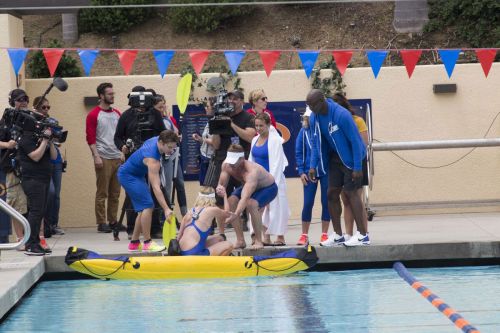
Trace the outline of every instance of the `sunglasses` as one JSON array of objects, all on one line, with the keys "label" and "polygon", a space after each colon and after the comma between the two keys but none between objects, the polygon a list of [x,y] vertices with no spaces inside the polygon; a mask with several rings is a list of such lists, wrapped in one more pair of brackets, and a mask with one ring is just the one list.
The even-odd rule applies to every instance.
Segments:
[{"label": "sunglasses", "polygon": [[23,103],[24,102],[29,102],[29,98],[26,96],[22,97],[21,97],[15,100],[17,102]]},{"label": "sunglasses", "polygon": [[260,100],[263,101],[267,101],[267,97],[261,97]]},{"label": "sunglasses", "polygon": [[50,110],[51,106],[47,106],[43,105],[45,106],[41,106],[41,109],[46,110]]}]

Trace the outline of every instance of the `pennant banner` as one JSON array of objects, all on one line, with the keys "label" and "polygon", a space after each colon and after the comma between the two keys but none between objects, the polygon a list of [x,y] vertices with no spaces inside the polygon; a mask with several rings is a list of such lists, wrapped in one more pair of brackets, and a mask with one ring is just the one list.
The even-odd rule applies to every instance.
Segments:
[{"label": "pennant banner", "polygon": [[245,51],[224,51],[224,54],[227,62],[233,75],[235,75],[240,64],[245,55]]},{"label": "pennant banner", "polygon": [[274,67],[280,56],[281,52],[279,51],[259,51],[259,54],[265,70],[267,77],[269,77]]},{"label": "pennant banner", "polygon": [[478,59],[479,60],[482,67],[484,73],[487,78],[489,73],[489,72],[496,55],[497,51],[494,49],[481,49],[475,51]]},{"label": "pennant banner", "polygon": [[154,50],[153,54],[156,60],[159,71],[162,78],[163,78],[166,73],[170,63],[174,55],[175,51],[171,50]]},{"label": "pennant banner", "polygon": [[298,54],[302,63],[304,70],[306,74],[307,78],[309,78],[311,74],[315,64],[320,52],[318,51],[299,51]]},{"label": "pennant banner", "polygon": [[419,60],[422,52],[421,50],[401,50],[400,53],[408,74],[408,77],[411,78],[413,72],[415,68],[415,67]]},{"label": "pennant banner", "polygon": [[332,54],[336,65],[341,75],[343,76],[352,57],[353,53],[352,51],[333,51]]},{"label": "pennant banner", "polygon": [[43,49],[43,53],[49,70],[50,76],[53,77],[61,58],[64,52],[64,49],[54,49],[50,48],[52,49]]},{"label": "pennant banner", "polygon": [[373,72],[375,79],[378,75],[382,65],[388,53],[388,51],[367,51],[366,54]]},{"label": "pennant banner", "polygon": [[116,52],[118,55],[122,68],[124,71],[125,75],[129,75],[130,72],[135,61],[138,51],[136,50],[117,50]]},{"label": "pennant banner", "polygon": [[28,49],[8,49],[8,53],[16,76],[17,76],[22,65],[25,59],[28,52]]},{"label": "pennant banner", "polygon": [[451,78],[455,65],[461,51],[462,50],[438,50],[441,59],[444,64],[449,78]]},{"label": "pennant banner", "polygon": [[83,65],[86,76],[89,76],[95,60],[99,54],[99,50],[78,50],[78,54]]},{"label": "pennant banner", "polygon": [[192,64],[196,74],[199,75],[210,53],[210,51],[190,51],[189,54]]}]

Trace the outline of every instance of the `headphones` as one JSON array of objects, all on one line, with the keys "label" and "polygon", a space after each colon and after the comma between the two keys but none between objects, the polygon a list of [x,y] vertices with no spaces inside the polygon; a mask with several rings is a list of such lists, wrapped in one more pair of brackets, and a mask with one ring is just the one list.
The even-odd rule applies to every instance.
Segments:
[{"label": "headphones", "polygon": [[27,96],[25,91],[21,89],[17,88],[15,89],[14,89],[9,93],[8,102],[11,107],[15,107],[15,99],[13,97],[14,93],[16,92],[18,96],[15,98],[19,97],[20,94],[18,93],[21,93],[26,96]]},{"label": "headphones", "polygon": [[11,91],[10,92],[8,98],[8,102],[11,107],[15,107],[14,100],[12,98],[12,93],[15,91],[13,90]]}]

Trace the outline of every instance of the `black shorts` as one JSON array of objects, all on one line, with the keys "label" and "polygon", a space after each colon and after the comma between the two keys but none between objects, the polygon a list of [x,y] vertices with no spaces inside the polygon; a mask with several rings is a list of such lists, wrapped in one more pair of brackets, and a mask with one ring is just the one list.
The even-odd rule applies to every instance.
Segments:
[{"label": "black shorts", "polygon": [[[358,179],[355,182],[352,178],[353,171],[345,166],[342,162],[339,156],[336,152],[333,152],[330,157],[329,164],[329,171],[328,175],[329,179],[329,188],[342,188],[347,191],[351,191],[359,189],[363,186],[363,177]],[[363,169],[363,175],[365,172]]]}]

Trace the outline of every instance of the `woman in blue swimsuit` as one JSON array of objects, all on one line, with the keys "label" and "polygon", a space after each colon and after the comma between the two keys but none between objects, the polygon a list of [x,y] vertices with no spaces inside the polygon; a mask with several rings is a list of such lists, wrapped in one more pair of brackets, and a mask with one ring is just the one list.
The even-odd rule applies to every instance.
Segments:
[{"label": "woman in blue swimsuit", "polygon": [[233,251],[233,246],[231,242],[227,241],[225,235],[223,234],[209,236],[212,231],[212,222],[215,217],[217,221],[224,221],[234,213],[229,212],[229,205],[227,199],[227,195],[224,195],[224,210],[217,207],[214,189],[210,187],[202,186],[199,193],[194,206],[183,218],[177,238],[181,249],[181,255],[190,255],[221,256],[228,255]]}]

